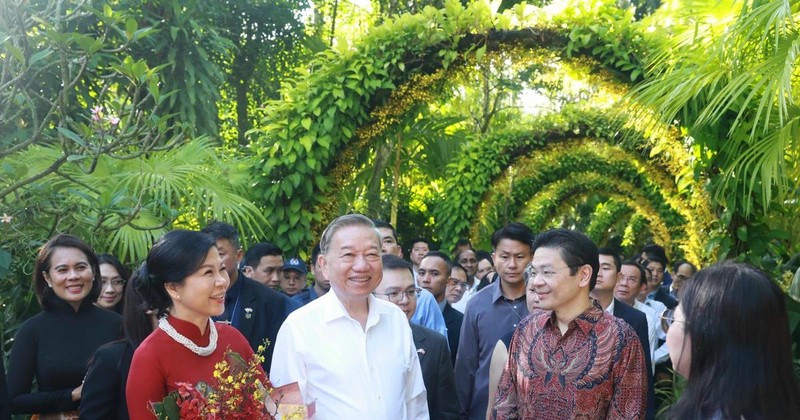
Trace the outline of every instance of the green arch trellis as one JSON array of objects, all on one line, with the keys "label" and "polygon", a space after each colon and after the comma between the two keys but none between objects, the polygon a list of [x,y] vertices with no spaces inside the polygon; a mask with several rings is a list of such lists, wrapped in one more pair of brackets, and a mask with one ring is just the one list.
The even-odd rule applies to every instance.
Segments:
[{"label": "green arch trellis", "polygon": [[[437,220],[451,238],[469,235],[474,238],[486,237],[505,220],[502,215],[518,220],[524,203],[539,190],[576,172],[594,171],[619,182],[627,182],[636,187],[628,196],[641,195],[653,208],[651,218],[656,217],[668,227],[669,237],[677,237],[676,247],[694,261],[705,261],[702,232],[707,230],[713,218],[701,187],[679,189],[674,179],[680,179],[682,168],[673,164],[674,160],[685,162],[689,159],[676,137],[663,136],[655,143],[633,127],[626,127],[614,111],[599,109],[568,109],[558,115],[546,117],[531,130],[511,130],[502,132],[484,142],[472,144],[450,168],[451,175],[443,190],[449,191],[436,211]],[[668,156],[652,156],[651,143],[669,151]],[[620,142],[620,128],[628,131],[637,142]],[[508,188],[508,179],[513,179],[513,188]]]},{"label": "green arch trellis", "polygon": [[622,229],[623,233],[623,246],[629,240],[634,238],[628,238],[625,234],[627,228],[630,224],[631,218],[637,215],[636,210],[626,203],[627,200],[620,201],[610,198],[601,204],[595,209],[585,233],[597,243],[602,244],[606,243],[609,239],[608,233],[615,227],[619,227],[621,221],[626,221],[626,227]]},{"label": "green arch trellis", "polygon": [[[276,242],[284,249],[306,249],[333,214],[336,204],[332,194],[349,174],[354,147],[362,147],[391,125],[395,118],[428,98],[444,70],[464,63],[503,46],[549,49],[564,58],[571,53],[594,53],[607,65],[634,77],[641,72],[642,65],[637,56],[647,50],[648,34],[637,29],[627,19],[605,20],[598,31],[597,22],[587,17],[603,13],[620,14],[611,0],[549,18],[537,13],[526,14],[521,7],[501,14],[494,14],[486,3],[472,2],[465,9],[459,1],[449,0],[443,9],[427,8],[418,15],[403,15],[375,29],[349,51],[328,51],[318,56],[307,75],[288,84],[281,101],[270,104],[266,118],[251,134],[251,150],[257,158],[255,192],[260,196]],[[396,90],[420,85],[421,89],[408,88],[405,95],[392,95]],[[444,233],[459,232],[444,222]],[[475,206],[464,203],[465,212]],[[612,44],[623,48],[610,49]]]}]

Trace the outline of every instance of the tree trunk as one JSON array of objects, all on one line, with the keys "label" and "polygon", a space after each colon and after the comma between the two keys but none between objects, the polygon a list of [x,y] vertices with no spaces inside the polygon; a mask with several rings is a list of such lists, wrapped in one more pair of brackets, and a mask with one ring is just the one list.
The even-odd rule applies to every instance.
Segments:
[{"label": "tree trunk", "polygon": [[376,143],[374,161],[372,174],[368,185],[366,194],[367,202],[367,216],[371,218],[379,218],[381,210],[381,182],[389,159],[391,155],[392,148],[391,141]]},{"label": "tree trunk", "polygon": [[247,146],[246,132],[249,130],[248,109],[248,81],[240,79],[236,81],[236,97],[237,119],[238,142],[240,146]]}]

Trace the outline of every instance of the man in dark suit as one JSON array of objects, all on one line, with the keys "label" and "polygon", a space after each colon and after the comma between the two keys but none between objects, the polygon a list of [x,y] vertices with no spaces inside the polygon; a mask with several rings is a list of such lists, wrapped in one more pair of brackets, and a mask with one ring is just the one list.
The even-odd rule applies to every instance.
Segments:
[{"label": "man in dark suit", "polygon": [[[429,412],[431,419],[457,419],[459,413],[453,368],[450,355],[445,337],[431,329],[409,322],[427,393],[427,400]],[[416,308],[416,297],[421,289],[415,287],[411,263],[393,255],[385,254],[382,256],[383,268],[383,277],[381,282],[376,288],[373,293],[376,297],[390,301],[399,307],[410,321]]]},{"label": "man in dark suit", "polygon": [[598,248],[599,258],[599,267],[596,284],[590,295],[599,302],[602,308],[627,322],[636,333],[643,348],[648,377],[647,419],[655,419],[655,398],[653,382],[653,375],[650,345],[649,332],[646,315],[642,312],[614,298],[614,291],[621,267],[621,259],[614,249],[606,248]]},{"label": "man in dark suit", "polygon": [[238,268],[242,255],[242,250],[239,245],[238,233],[232,225],[222,222],[213,222],[201,230],[213,236],[230,279],[230,285],[226,293],[225,312],[219,316],[214,321],[227,323],[238,329],[245,337],[255,352],[267,341],[263,355],[265,359],[261,366],[267,371],[271,364],[275,340],[279,329],[289,313],[300,307],[300,303],[244,275]]},{"label": "man in dark suit", "polygon": [[453,278],[453,264],[447,255],[439,251],[429,251],[420,263],[417,274],[417,281],[421,287],[432,293],[443,315],[447,329],[448,342],[452,356],[452,362],[454,366],[460,337],[461,325],[463,321],[463,314],[451,307],[446,298],[446,289],[449,282],[467,282],[466,270],[462,267],[456,271],[456,279]]}]

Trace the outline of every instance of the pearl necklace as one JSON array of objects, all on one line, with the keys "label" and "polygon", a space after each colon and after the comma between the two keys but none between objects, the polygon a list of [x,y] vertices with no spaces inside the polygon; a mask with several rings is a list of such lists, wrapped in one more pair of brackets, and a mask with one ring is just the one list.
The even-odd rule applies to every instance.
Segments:
[{"label": "pearl necklace", "polygon": [[209,356],[216,350],[218,337],[217,331],[213,321],[209,319],[210,327],[209,345],[205,347],[200,347],[188,338],[182,335],[174,329],[165,317],[159,319],[158,325],[160,329],[177,342],[196,354],[202,356]]}]

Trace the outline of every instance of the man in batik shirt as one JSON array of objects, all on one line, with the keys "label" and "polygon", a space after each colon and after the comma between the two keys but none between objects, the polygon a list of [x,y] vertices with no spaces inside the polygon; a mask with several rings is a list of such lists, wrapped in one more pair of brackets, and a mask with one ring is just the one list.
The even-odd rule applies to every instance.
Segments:
[{"label": "man in batik shirt", "polygon": [[558,229],[539,234],[531,244],[534,255],[529,270],[529,279],[537,294],[543,311],[525,319],[519,326],[510,344],[509,359],[499,384],[494,405],[494,415],[500,419],[559,419],[576,418],[599,419],[641,419],[645,417],[648,385],[644,353],[637,335],[626,322],[607,313],[588,295],[595,284],[598,270],[598,251],[596,245],[583,234],[572,230]]}]

